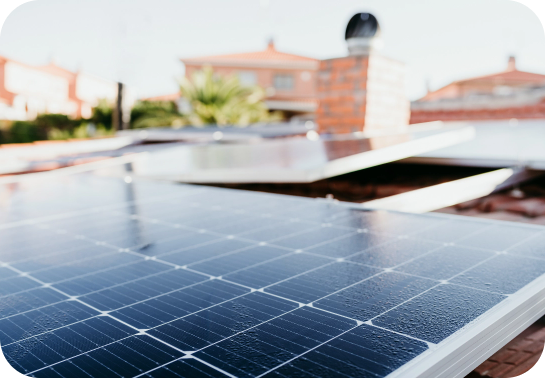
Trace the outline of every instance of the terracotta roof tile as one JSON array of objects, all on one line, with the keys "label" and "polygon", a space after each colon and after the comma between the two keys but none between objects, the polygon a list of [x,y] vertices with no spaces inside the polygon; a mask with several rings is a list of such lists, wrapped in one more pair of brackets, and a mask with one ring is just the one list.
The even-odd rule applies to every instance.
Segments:
[{"label": "terracotta roof tile", "polygon": [[452,84],[456,83],[461,84],[459,83],[465,84],[478,81],[482,82],[486,81],[503,82],[507,83],[512,82],[542,83],[545,83],[545,75],[534,73],[516,70],[506,71],[494,74],[487,75],[456,81]]},{"label": "terracotta roof tile", "polygon": [[180,59],[185,63],[199,63],[206,62],[212,64],[219,64],[234,63],[247,64],[252,62],[259,63],[290,64],[289,63],[305,62],[318,64],[319,60],[313,58],[292,54],[281,52],[275,49],[274,45],[270,44],[265,50],[254,52],[240,53],[220,55],[209,56]]}]

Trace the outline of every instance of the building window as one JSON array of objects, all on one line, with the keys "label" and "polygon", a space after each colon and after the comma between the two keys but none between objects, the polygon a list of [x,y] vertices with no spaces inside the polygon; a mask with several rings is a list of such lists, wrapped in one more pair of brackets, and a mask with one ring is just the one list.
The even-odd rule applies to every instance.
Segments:
[{"label": "building window", "polygon": [[239,71],[237,75],[240,83],[243,85],[248,86],[252,86],[257,84],[257,82],[256,73],[251,71]]},{"label": "building window", "polygon": [[289,74],[275,74],[273,84],[275,89],[280,90],[292,90],[294,87],[294,80],[293,75]]}]

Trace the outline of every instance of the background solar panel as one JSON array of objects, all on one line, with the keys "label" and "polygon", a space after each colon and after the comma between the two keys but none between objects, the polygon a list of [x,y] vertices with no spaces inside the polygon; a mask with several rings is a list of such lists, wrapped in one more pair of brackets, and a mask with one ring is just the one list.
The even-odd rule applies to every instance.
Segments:
[{"label": "background solar panel", "polygon": [[437,350],[448,337],[454,337],[496,306],[545,273],[544,229],[456,218],[363,211],[333,202],[212,188],[140,182],[127,184],[120,180],[81,175],[14,192],[4,209],[0,229],[0,344],[7,359],[19,372],[36,377],[106,377],[329,376],[383,377]]}]

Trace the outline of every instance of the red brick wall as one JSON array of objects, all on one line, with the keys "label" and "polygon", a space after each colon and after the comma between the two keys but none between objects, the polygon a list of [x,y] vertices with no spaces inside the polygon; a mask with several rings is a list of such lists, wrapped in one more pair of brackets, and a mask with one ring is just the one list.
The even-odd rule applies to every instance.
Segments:
[{"label": "red brick wall", "polygon": [[444,110],[412,110],[410,121],[411,124],[434,121],[477,120],[502,120],[515,118],[520,119],[541,119],[545,118],[545,100],[537,104],[525,106],[494,109],[466,109]]},{"label": "red brick wall", "polygon": [[379,131],[401,129],[409,124],[410,105],[404,91],[404,65],[403,64],[377,54],[368,56],[351,56],[321,61],[317,78],[317,92],[319,104],[316,116],[316,121],[320,132],[339,134],[360,131]]},{"label": "red brick wall", "polygon": [[316,116],[316,121],[320,132],[337,134],[358,131],[362,131],[365,125],[366,103],[366,95],[368,64],[369,56],[350,56],[320,61],[317,79],[317,89],[319,104]]}]

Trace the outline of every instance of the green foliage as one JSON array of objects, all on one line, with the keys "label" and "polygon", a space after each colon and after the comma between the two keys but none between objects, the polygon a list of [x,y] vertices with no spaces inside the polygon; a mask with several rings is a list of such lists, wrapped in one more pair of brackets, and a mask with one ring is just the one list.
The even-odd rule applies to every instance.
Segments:
[{"label": "green foliage", "polygon": [[131,128],[137,128],[169,126],[181,126],[185,124],[185,121],[183,117],[178,111],[174,102],[168,101],[138,101],[131,111]]},{"label": "green foliage", "polygon": [[89,133],[88,123],[84,123],[71,130],[64,130],[56,128],[52,128],[48,133],[48,139],[51,140],[82,139],[93,137],[101,137],[113,135],[115,134],[115,130],[108,130],[103,126],[98,126],[93,134]]},{"label": "green foliage", "polygon": [[190,80],[184,77],[180,83],[181,94],[190,102],[192,110],[186,117],[188,123],[195,126],[215,125],[222,126],[230,125],[243,127],[258,122],[269,122],[281,119],[281,114],[270,114],[264,103],[265,95],[264,90],[256,86],[242,86],[236,76],[224,77],[215,76],[211,67],[206,67],[201,71],[195,72]]},{"label": "green foliage", "polygon": [[40,130],[38,126],[35,122],[29,121],[14,121],[6,134],[6,143],[28,143],[33,142],[38,140],[42,140],[46,139],[46,135],[43,130]]},{"label": "green foliage", "polygon": [[61,114],[42,114],[37,116],[34,122],[39,130],[43,130],[47,133],[53,129],[57,129],[65,131],[72,132],[74,128],[78,126],[80,122],[76,120],[70,119],[67,115]]},{"label": "green foliage", "polygon": [[101,99],[96,107],[93,108],[92,116],[88,121],[95,123],[98,127],[102,127],[107,130],[112,130],[113,114],[114,110],[113,109],[113,105],[109,103],[107,99]]}]

